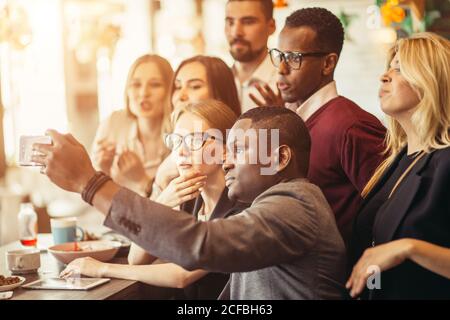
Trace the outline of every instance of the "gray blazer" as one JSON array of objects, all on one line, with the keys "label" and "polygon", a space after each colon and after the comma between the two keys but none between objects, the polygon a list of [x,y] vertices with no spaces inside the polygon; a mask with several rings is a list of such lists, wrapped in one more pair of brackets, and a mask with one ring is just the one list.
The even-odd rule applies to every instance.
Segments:
[{"label": "gray blazer", "polygon": [[233,273],[230,280],[230,299],[339,299],[343,297],[343,285],[345,278],[345,247],[336,225],[334,216],[320,189],[305,179],[295,179],[272,186],[256,198],[250,207],[238,214],[226,219],[219,219],[206,222],[199,222],[191,215],[177,211],[142,197],[124,188],[119,191],[114,198],[105,225],[128,237],[140,246],[159,258],[173,262],[189,270],[204,269],[214,272]]}]

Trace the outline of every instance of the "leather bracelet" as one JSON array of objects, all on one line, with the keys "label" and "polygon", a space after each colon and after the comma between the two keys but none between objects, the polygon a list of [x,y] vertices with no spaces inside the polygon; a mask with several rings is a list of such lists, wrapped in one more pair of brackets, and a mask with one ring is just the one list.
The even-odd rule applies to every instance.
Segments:
[{"label": "leather bracelet", "polygon": [[107,182],[113,179],[101,171],[97,171],[94,176],[89,180],[81,194],[82,199],[86,202],[91,205],[93,205],[92,201],[94,197],[96,192]]}]

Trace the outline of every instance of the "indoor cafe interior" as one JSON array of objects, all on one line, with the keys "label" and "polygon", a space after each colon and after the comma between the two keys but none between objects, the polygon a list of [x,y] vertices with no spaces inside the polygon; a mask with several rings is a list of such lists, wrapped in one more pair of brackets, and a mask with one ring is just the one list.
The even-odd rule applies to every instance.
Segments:
[{"label": "indoor cafe interior", "polygon": [[[234,72],[238,60],[230,52],[230,42],[227,37],[228,7],[234,1],[220,0],[0,0],[0,276],[10,277],[17,266],[13,256],[25,249],[37,250],[37,255],[27,257],[32,273],[16,273],[25,283],[59,275],[70,262],[79,257],[89,257],[90,254],[71,256],[63,251],[100,251],[100,255],[90,255],[98,260],[126,263],[132,241],[129,237],[113,230],[104,224],[105,216],[76,192],[68,192],[51,181],[37,163],[24,163],[22,158],[27,136],[45,136],[47,128],[70,134],[86,149],[92,159],[101,126],[115,112],[125,108],[124,91],[128,84],[130,68],[139,57],[150,54],[163,57],[174,71],[180,68],[185,60],[198,55],[218,57]],[[274,0],[273,5],[273,17],[275,29],[271,32],[263,49],[280,48],[284,23],[294,11],[309,7],[325,8],[340,20],[345,36],[344,43],[334,75],[339,95],[347,97],[385,126],[389,123],[380,106],[379,94],[380,76],[386,71],[386,58],[396,41],[425,32],[432,32],[450,40],[450,1],[444,0]],[[109,277],[109,281],[78,283],[96,288],[87,291],[63,290],[29,290],[25,288],[11,289],[13,299],[99,299],[177,298],[181,293],[165,288],[166,284],[144,285],[137,279],[124,279]],[[59,239],[58,229],[68,227],[74,232],[76,238],[68,238],[69,242]],[[114,242],[116,247],[96,247],[90,241]],[[292,62],[286,54],[280,56],[279,65]],[[38,283],[34,285],[60,286],[56,283]],[[27,228],[32,230],[30,239],[24,235]],[[271,51],[272,62],[278,69]]]}]

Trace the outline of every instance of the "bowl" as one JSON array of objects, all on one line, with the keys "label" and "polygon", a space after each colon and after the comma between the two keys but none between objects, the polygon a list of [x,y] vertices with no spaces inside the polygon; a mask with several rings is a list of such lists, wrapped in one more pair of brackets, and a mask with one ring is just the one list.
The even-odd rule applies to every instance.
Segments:
[{"label": "bowl", "polygon": [[13,276],[18,278],[21,280],[18,282],[13,284],[0,286],[0,292],[7,291],[9,291],[13,290],[18,287],[22,285],[26,280],[24,277],[18,276]]},{"label": "bowl", "polygon": [[64,264],[67,264],[76,259],[86,257],[90,257],[102,262],[107,262],[114,258],[121,246],[121,243],[116,241],[97,240],[95,241],[89,241],[71,242],[55,245],[48,248],[48,252],[50,252],[56,259]]},{"label": "bowl", "polygon": [[118,257],[123,257],[128,256],[130,249],[131,245],[131,241],[127,238],[126,237],[119,234],[111,231],[106,233],[101,236],[101,240],[106,240],[118,242],[122,245],[121,246],[117,254]]}]

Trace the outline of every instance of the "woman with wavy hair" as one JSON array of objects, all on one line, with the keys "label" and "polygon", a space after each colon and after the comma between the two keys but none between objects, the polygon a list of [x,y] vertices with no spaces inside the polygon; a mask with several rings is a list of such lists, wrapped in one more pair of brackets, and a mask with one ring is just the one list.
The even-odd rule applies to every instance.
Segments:
[{"label": "woman with wavy hair", "polygon": [[174,73],[173,81],[171,85],[170,96],[173,111],[177,106],[207,99],[214,99],[222,102],[226,105],[238,116],[241,114],[241,108],[233,74],[231,70],[224,61],[219,58],[210,56],[198,55],[182,61]]},{"label": "woman with wavy hair", "polygon": [[143,195],[149,193],[158,167],[170,151],[164,146],[162,137],[163,133],[170,129],[170,115],[172,111],[169,101],[170,96],[171,80],[173,76],[173,71],[168,61],[160,56],[147,54],[140,57],[134,61],[129,70],[124,92],[125,108],[114,112],[99,125],[93,146],[93,161],[96,168],[111,176],[117,183]]},{"label": "woman with wavy hair", "polygon": [[[363,191],[364,201],[356,218],[351,253],[356,264],[346,285],[354,298],[364,292],[363,296],[375,299],[448,299],[450,295],[450,92],[450,41],[432,33],[419,33],[410,38],[398,40],[391,52],[388,69],[381,77],[380,97],[382,110],[388,116],[387,157],[377,170]],[[366,284],[370,290],[365,290]]]},{"label": "woman with wavy hair", "polygon": [[[235,82],[233,74],[231,70],[224,61],[216,57],[197,55],[181,62],[174,74],[170,91],[170,97],[171,107],[174,111],[184,105],[209,99],[214,99],[222,102],[226,105],[238,116],[242,113]],[[179,174],[174,163],[170,158],[166,158],[157,170],[155,181],[153,188],[152,199],[155,199],[158,195],[169,183],[172,179],[176,178]]]}]

